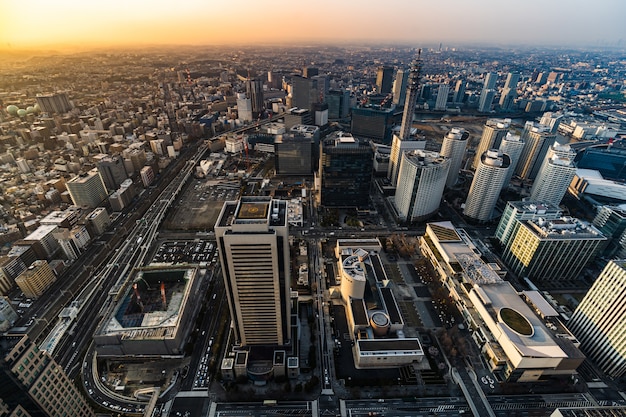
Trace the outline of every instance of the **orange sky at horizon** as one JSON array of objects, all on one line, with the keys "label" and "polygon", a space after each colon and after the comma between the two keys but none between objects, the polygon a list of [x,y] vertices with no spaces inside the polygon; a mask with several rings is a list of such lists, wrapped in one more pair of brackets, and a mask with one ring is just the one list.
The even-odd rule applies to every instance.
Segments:
[{"label": "orange sky at horizon", "polygon": [[299,2],[283,0],[233,0],[216,2],[212,0],[109,0],[105,2],[93,2],[89,0],[31,0],[21,3],[16,0],[0,0],[0,49],[127,46],[136,45],[172,45],[277,44],[302,42],[321,43],[342,43],[354,41],[423,43],[428,42],[542,44],[550,45],[603,42],[621,44],[620,18],[626,14],[626,3],[621,0],[596,0],[593,14],[588,12],[589,4],[584,0],[571,0],[565,5],[556,5],[538,0],[527,0],[522,6],[496,0],[446,0],[444,10],[441,2],[434,0],[388,0],[381,2],[366,0],[318,0],[314,2]]}]

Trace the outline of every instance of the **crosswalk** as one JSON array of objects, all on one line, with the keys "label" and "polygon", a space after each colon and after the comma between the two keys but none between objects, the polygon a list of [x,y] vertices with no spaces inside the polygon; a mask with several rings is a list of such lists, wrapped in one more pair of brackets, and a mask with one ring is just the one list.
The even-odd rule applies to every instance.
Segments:
[{"label": "crosswalk", "polygon": [[582,400],[578,401],[538,401],[514,403],[504,403],[492,404],[491,406],[493,410],[502,410],[525,409],[546,409],[567,408],[590,407],[594,405],[589,401]]}]

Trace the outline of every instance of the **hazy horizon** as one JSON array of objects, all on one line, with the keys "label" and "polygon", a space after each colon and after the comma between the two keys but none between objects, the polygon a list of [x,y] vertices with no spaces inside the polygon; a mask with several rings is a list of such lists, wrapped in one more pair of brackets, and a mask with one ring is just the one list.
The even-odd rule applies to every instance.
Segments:
[{"label": "hazy horizon", "polygon": [[150,47],[184,45],[195,46],[220,46],[354,44],[402,44],[419,46],[442,43],[450,47],[474,44],[491,45],[566,47],[626,47],[626,41],[621,20],[626,14],[626,2],[619,0],[599,0],[593,3],[593,10],[589,10],[589,3],[577,0],[565,3],[534,0],[514,4],[493,0],[447,0],[445,9],[437,1],[393,0],[365,7],[361,1],[353,0],[340,1],[320,0],[310,6],[305,3],[282,0],[255,1],[243,0],[215,3],[198,0],[188,0],[183,2],[134,0],[129,1],[113,0],[103,3],[68,0],[32,0],[27,3],[3,2],[0,6],[0,50],[13,51],[42,49],[63,51],[69,49],[80,50],[133,47]]}]

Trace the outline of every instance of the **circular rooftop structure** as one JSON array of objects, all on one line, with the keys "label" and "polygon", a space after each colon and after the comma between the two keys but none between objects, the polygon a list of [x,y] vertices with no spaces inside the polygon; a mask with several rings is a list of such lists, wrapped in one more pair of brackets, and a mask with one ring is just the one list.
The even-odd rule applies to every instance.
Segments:
[{"label": "circular rooftop structure", "polygon": [[390,326],[390,319],[388,315],[383,312],[378,311],[372,314],[370,321],[373,330],[375,335],[380,337],[385,335],[388,333]]},{"label": "circular rooftop structure", "polygon": [[504,324],[513,331],[520,335],[530,337],[534,334],[534,329],[529,320],[517,311],[511,308],[504,307],[498,312],[499,321]]}]

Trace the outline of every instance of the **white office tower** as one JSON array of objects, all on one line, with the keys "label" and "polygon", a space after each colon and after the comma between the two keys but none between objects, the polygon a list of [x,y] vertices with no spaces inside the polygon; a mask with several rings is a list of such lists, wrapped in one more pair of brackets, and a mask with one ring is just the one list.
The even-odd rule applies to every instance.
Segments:
[{"label": "white office tower", "polygon": [[468,197],[465,204],[464,215],[483,222],[491,220],[492,216],[492,212],[496,204],[505,179],[510,168],[510,157],[495,149],[490,149],[482,154],[469,191]]},{"label": "white office tower", "polygon": [[626,260],[611,260],[606,266],[576,309],[571,319],[568,323],[568,327],[581,343],[581,350],[601,369],[609,376],[613,378],[620,378],[626,374]]},{"label": "white office tower", "polygon": [[479,99],[478,112],[489,112],[495,96],[495,90],[496,82],[498,77],[496,73],[488,73],[485,78],[484,84]]},{"label": "white office tower", "polygon": [[548,150],[554,143],[556,139],[556,135],[550,132],[550,128],[546,126],[531,121],[526,123],[523,131],[521,137],[525,144],[519,161],[515,169],[516,174],[525,180],[531,180],[535,178],[547,154]]},{"label": "white office tower", "polygon": [[247,97],[245,93],[237,93],[237,103],[238,119],[242,121],[253,121],[252,103],[251,99]]},{"label": "white office tower", "polygon": [[548,159],[539,172],[532,186],[531,191],[530,199],[534,201],[544,201],[559,205],[569,186],[576,173],[576,168],[572,160],[565,158],[561,158],[557,155],[554,155]]},{"label": "white office tower", "polygon": [[403,113],[402,121],[399,134],[393,136],[387,177],[390,181],[392,186],[396,187],[401,159],[404,152],[419,149],[424,149],[426,142],[423,140],[415,141],[411,136],[411,132],[413,117],[419,89],[419,81],[421,70],[420,50],[417,58],[413,61],[408,75],[406,103]]},{"label": "white office tower", "polygon": [[242,346],[259,345],[288,345],[290,340],[290,260],[287,214],[287,205],[285,201],[274,200],[269,197],[243,197],[238,201],[226,201],[216,223],[215,232],[224,279],[227,299],[233,324],[235,343]]},{"label": "white office tower", "polygon": [[448,97],[449,89],[449,85],[445,84],[440,84],[438,91],[435,107],[435,110],[446,110],[446,106]]},{"label": "white office tower", "polygon": [[442,156],[436,152],[416,150],[411,152],[405,152],[401,160],[398,183],[394,200],[398,214],[398,220],[412,222],[424,220],[436,213],[442,197],[450,167],[450,159]]},{"label": "white office tower", "polygon": [[501,152],[509,155],[511,162],[511,167],[508,172],[503,185],[503,189],[508,186],[512,177],[514,173],[514,168],[518,162],[524,147],[524,143],[519,135],[512,135],[511,133],[507,133],[507,134],[502,140],[500,144],[499,149]]},{"label": "white office tower", "polygon": [[454,127],[444,136],[440,153],[441,155],[450,159],[450,167],[446,182],[446,187],[451,187],[455,185],[458,179],[459,172],[461,168],[469,136],[469,132],[463,128]]},{"label": "white office tower", "polygon": [[498,149],[500,145],[502,138],[504,138],[508,132],[508,130],[512,119],[488,119],[484,125],[482,134],[476,152],[472,166],[472,168],[476,169],[484,152],[490,149]]}]

